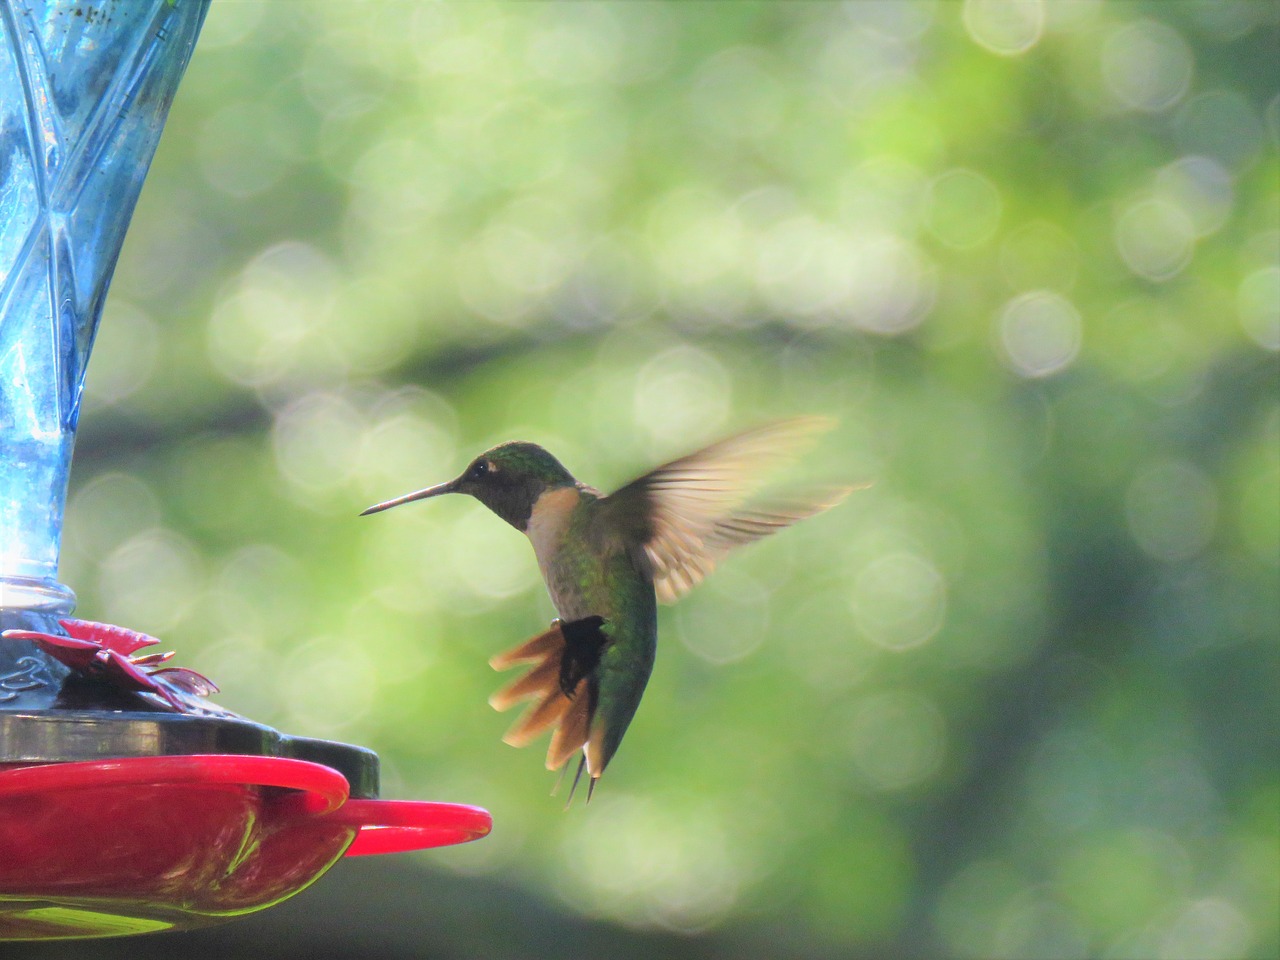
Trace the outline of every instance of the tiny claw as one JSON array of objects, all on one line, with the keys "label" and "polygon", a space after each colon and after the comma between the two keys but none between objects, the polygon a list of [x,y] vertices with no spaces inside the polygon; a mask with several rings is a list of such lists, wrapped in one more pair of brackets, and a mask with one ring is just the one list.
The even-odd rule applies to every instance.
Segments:
[{"label": "tiny claw", "polygon": [[565,779],[566,773],[567,775],[568,764],[566,763],[560,767],[560,772],[550,794],[552,796],[556,796]]},{"label": "tiny claw", "polygon": [[[580,759],[575,776],[566,801],[565,810],[568,810],[570,807],[584,769],[586,765],[586,756],[584,752]],[[594,782],[594,778],[590,779]]]}]

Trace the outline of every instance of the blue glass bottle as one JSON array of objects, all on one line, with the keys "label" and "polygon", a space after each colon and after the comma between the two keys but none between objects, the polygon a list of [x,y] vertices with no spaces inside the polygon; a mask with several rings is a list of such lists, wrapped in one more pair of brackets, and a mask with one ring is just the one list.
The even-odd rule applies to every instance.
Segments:
[{"label": "blue glass bottle", "polygon": [[0,0],[0,622],[5,611],[69,613],[74,596],[56,580],[66,490],[84,376],[107,289],[131,215],[179,82],[189,60],[210,0]]}]

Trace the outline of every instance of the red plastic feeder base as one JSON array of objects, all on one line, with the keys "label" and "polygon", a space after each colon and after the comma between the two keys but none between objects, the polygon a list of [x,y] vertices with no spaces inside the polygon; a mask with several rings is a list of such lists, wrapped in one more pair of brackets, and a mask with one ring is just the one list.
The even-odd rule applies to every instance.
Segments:
[{"label": "red plastic feeder base", "polygon": [[306,888],[343,856],[408,851],[465,842],[487,835],[492,819],[482,808],[450,803],[350,799],[347,779],[329,767],[301,760],[269,756],[187,755],[0,767],[0,940],[96,937],[198,927],[268,907]]}]

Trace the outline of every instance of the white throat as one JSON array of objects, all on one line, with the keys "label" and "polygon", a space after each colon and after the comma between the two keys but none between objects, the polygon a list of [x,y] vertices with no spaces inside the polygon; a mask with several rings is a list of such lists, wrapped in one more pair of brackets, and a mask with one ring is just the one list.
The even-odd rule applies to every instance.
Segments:
[{"label": "white throat", "polygon": [[575,487],[559,487],[543,492],[534,504],[526,528],[526,533],[532,543],[539,565],[545,576],[550,560],[555,554],[562,541],[573,510],[580,502],[580,493]]}]

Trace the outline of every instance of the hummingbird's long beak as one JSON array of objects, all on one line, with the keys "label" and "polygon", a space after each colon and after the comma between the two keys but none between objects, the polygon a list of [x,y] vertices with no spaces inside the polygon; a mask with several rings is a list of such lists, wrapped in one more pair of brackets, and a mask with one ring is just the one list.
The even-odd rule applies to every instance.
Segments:
[{"label": "hummingbird's long beak", "polygon": [[370,515],[409,502],[454,492],[458,489],[459,481],[455,479],[450,481],[407,494],[372,506],[362,511],[360,516]]}]

